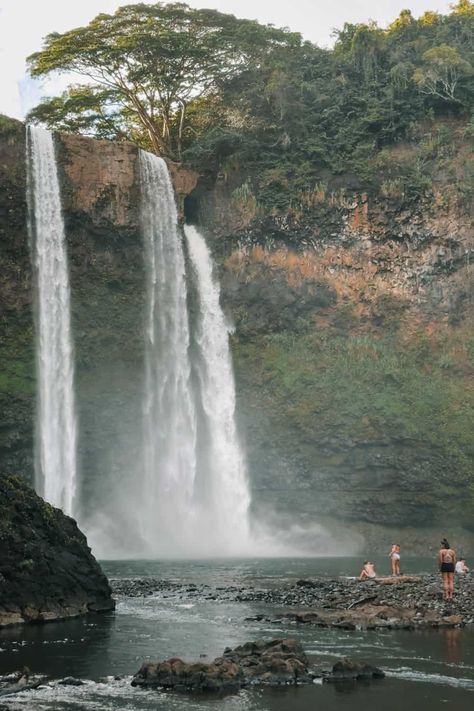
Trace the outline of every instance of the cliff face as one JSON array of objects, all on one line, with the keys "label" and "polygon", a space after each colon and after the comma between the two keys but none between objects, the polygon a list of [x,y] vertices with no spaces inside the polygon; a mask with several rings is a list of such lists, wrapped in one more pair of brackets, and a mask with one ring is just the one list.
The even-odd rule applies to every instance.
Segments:
[{"label": "cliff face", "polygon": [[34,396],[34,360],[32,290],[32,279],[28,246],[27,225],[25,151],[25,130],[21,123],[0,117],[0,342],[0,360],[1,364],[0,383],[0,458],[1,470],[7,473],[19,471],[30,473],[33,465],[33,420],[31,404]]},{"label": "cliff face", "polygon": [[[237,378],[240,428],[247,447],[255,513],[285,521],[311,522],[316,515],[334,529],[342,526],[372,537],[382,528],[417,536],[408,528],[438,526],[451,531],[453,516],[467,541],[474,508],[471,473],[472,464],[472,332],[471,326],[473,238],[469,205],[440,183],[431,198],[415,203],[368,193],[315,191],[299,209],[283,216],[264,214],[239,187],[239,176],[221,176],[215,184],[197,183],[197,175],[172,168],[181,206],[205,230],[219,264],[225,309],[237,327],[232,341]],[[144,271],[138,220],[138,170],[136,147],[60,134],[57,144],[71,273],[73,330],[76,353],[81,465],[85,501],[98,494],[133,480],[134,462],[138,460],[142,384]],[[7,121],[0,126],[1,215],[3,225],[0,240],[2,318],[1,355],[7,366],[0,396],[5,414],[0,432],[0,463],[4,471],[31,473],[34,377],[31,274],[26,227],[23,126]]]},{"label": "cliff face", "polygon": [[214,242],[223,267],[223,298],[236,326],[233,346],[238,380],[239,410],[246,436],[256,495],[254,502],[265,511],[297,512],[301,520],[311,520],[316,514],[371,537],[376,548],[381,526],[411,544],[421,536],[409,529],[415,522],[425,540],[436,533],[428,529],[435,523],[444,531],[460,525],[471,529],[474,500],[472,493],[473,442],[469,431],[473,423],[473,335],[472,303],[474,294],[472,205],[441,179],[431,195],[417,204],[369,193],[316,191],[300,209],[286,215],[262,215],[246,195],[243,200],[230,174],[211,191],[199,191],[200,218]]}]

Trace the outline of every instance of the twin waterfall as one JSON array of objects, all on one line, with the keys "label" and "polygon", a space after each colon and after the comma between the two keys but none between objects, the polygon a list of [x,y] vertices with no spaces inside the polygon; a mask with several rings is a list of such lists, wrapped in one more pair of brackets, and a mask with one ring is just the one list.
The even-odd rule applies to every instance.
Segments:
[{"label": "twin waterfall", "polygon": [[37,286],[37,415],[36,438],[36,486],[40,494],[49,502],[71,516],[74,512],[77,492],[76,455],[76,427],[74,397],[74,366],[70,319],[70,293],[67,256],[59,186],[52,135],[44,129],[32,126],[27,128],[29,225],[33,267]]},{"label": "twin waterfall", "polygon": [[[248,516],[249,497],[244,458],[238,440],[235,423],[235,389],[228,341],[229,329],[219,303],[219,287],[213,275],[213,261],[204,240],[194,227],[185,227],[185,245],[181,236],[171,182],[165,161],[151,154],[139,151],[141,195],[140,210],[146,272],[145,354],[143,396],[142,455],[126,497],[129,521],[115,522],[129,527],[134,555],[153,556],[223,555],[249,553]],[[28,157],[30,226],[33,263],[37,282],[37,359],[38,367],[37,486],[40,493],[53,504],[76,516],[80,510],[81,489],[76,464],[76,425],[74,411],[74,370],[70,320],[70,296],[64,231],[52,136],[44,130],[29,126]],[[96,524],[90,532],[85,522],[85,530],[97,544],[102,556],[121,554]],[[101,521],[100,503],[89,501],[84,508],[98,508],[87,519]]]}]

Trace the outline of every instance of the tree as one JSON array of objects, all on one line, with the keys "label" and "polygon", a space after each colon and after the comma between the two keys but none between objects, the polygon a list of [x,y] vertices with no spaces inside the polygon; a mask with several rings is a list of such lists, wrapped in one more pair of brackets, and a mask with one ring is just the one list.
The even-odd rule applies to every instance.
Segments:
[{"label": "tree", "polygon": [[301,44],[300,35],[211,10],[195,10],[182,3],[158,3],[151,5],[138,4],[120,7],[114,15],[100,14],[89,25],[60,34],[54,33],[47,36],[42,50],[30,56],[28,60],[32,76],[44,76],[52,72],[75,73],[87,81],[86,86],[71,88],[62,97],[45,101],[33,110],[30,116],[33,120],[47,122],[50,126],[71,124],[71,128],[101,126],[112,121],[140,127],[146,132],[151,148],[157,153],[180,158],[188,104],[197,98],[211,95],[225,82],[258,63],[276,47]]},{"label": "tree", "polygon": [[422,56],[423,66],[415,70],[413,78],[422,93],[438,97],[445,101],[453,101],[457,103],[461,103],[459,98],[455,94],[457,87],[462,79],[473,74],[473,67],[469,62],[461,57],[456,49],[445,44],[443,44],[425,51]]}]

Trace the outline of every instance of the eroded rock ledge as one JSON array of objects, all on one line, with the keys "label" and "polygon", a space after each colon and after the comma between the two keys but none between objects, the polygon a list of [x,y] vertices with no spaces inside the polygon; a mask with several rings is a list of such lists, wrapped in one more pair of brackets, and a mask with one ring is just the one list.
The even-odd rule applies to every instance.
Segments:
[{"label": "eroded rock ledge", "polygon": [[44,501],[18,477],[0,477],[0,626],[31,622],[44,622],[79,616],[91,612],[99,612],[113,609],[115,605],[107,579],[87,546],[87,540],[78,528],[75,521]]}]

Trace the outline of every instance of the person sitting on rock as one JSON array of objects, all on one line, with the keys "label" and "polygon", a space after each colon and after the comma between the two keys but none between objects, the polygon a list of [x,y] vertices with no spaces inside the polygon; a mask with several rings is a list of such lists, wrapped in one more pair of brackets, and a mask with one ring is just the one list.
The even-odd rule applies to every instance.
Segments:
[{"label": "person sitting on rock", "polygon": [[362,580],[368,579],[372,579],[376,577],[375,567],[374,564],[369,561],[364,561],[363,567],[360,574],[359,579]]},{"label": "person sitting on rock", "polygon": [[460,558],[457,562],[455,566],[455,573],[460,574],[464,574],[469,572],[469,569],[466,564],[464,558]]},{"label": "person sitting on rock", "polygon": [[438,555],[439,568],[443,579],[443,598],[446,600],[453,600],[454,575],[456,560],[456,555],[455,550],[451,548],[448,541],[444,538],[441,543],[441,548]]}]

